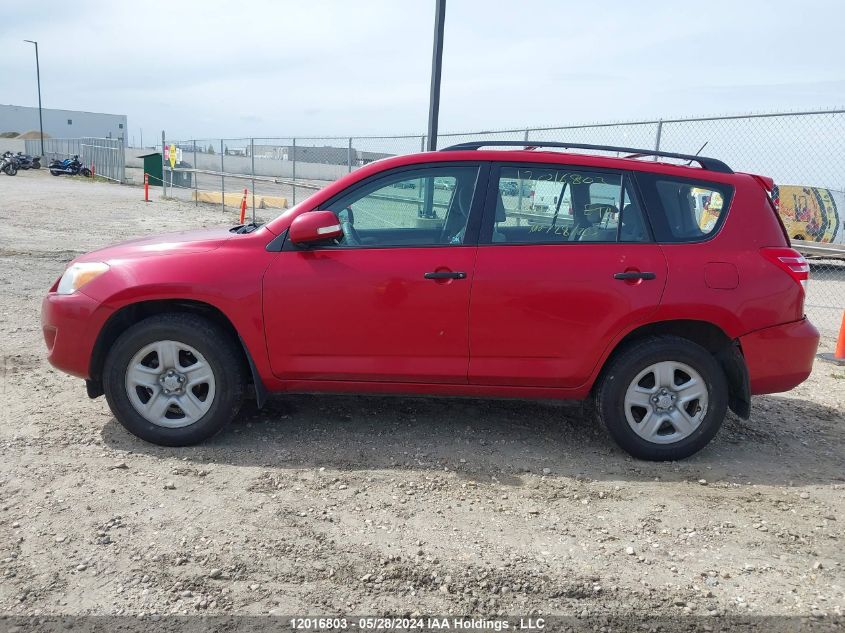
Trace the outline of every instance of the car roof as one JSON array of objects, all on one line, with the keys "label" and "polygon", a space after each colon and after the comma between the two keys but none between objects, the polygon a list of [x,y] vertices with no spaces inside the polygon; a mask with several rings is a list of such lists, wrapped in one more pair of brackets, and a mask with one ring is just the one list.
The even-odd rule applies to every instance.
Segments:
[{"label": "car roof", "polygon": [[418,164],[465,161],[478,161],[512,163],[540,163],[604,169],[615,169],[654,173],[721,182],[730,182],[734,180],[735,172],[716,171],[698,166],[678,164],[657,160],[661,157],[628,157],[606,156],[590,153],[581,153],[520,148],[522,149],[446,150],[410,154],[386,158],[371,163],[356,171],[361,172],[365,170],[371,175],[389,169]]}]

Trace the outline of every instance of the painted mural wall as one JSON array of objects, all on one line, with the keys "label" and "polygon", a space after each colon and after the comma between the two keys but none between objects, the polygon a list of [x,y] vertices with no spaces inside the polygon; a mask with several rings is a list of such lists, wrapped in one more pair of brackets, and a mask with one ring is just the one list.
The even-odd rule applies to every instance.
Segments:
[{"label": "painted mural wall", "polygon": [[777,185],[772,194],[776,207],[785,225],[790,238],[816,242],[845,244],[845,192],[815,187],[807,187],[799,185]]}]

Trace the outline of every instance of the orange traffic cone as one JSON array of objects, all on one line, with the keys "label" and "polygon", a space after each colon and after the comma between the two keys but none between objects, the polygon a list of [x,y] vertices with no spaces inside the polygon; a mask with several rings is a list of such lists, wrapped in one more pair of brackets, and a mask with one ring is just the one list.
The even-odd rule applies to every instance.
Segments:
[{"label": "orange traffic cone", "polygon": [[818,358],[839,365],[845,365],[845,312],[844,312],[834,353],[824,353],[818,354]]},{"label": "orange traffic cone", "polygon": [[246,187],[244,190],[241,206],[239,223],[244,225],[245,219],[246,208],[247,200],[247,196],[248,190]]}]

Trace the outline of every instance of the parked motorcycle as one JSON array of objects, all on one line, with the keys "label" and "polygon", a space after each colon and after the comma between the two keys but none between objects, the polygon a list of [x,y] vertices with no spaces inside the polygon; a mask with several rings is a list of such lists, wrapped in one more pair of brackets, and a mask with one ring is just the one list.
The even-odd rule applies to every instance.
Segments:
[{"label": "parked motorcycle", "polygon": [[40,169],[41,165],[40,161],[41,157],[39,156],[35,157],[19,152],[15,156],[19,165],[19,169],[25,170],[32,169]]},{"label": "parked motorcycle", "polygon": [[50,173],[54,176],[58,176],[63,174],[72,175],[80,175],[87,177],[91,176],[91,170],[87,167],[83,166],[79,159],[77,154],[72,157],[73,158],[61,160],[56,159],[50,162],[49,167]]},{"label": "parked motorcycle", "polygon": [[0,172],[10,176],[16,176],[18,169],[18,162],[14,154],[8,151],[0,157]]}]

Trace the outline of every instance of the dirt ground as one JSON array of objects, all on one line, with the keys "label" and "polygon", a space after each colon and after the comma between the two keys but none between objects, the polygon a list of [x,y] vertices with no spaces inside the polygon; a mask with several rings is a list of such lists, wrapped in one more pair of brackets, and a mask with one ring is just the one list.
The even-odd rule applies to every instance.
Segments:
[{"label": "dirt ground", "polygon": [[103,399],[88,400],[82,381],[54,371],[46,362],[39,322],[40,298],[75,254],[130,237],[184,227],[234,223],[236,211],[172,201],[141,202],[141,189],[22,172],[15,178],[0,176],[0,347],[3,358],[0,490],[0,614],[394,614],[564,614],[585,617],[621,614],[797,615],[831,619],[845,611],[845,369],[818,363],[810,379],[791,393],[756,398],[749,422],[730,416],[714,442],[698,455],[681,463],[652,464],[633,460],[614,446],[581,407],[561,404],[448,399],[329,396],[275,396],[261,412],[248,403],[237,421],[207,445],[173,450],[143,443],[117,425]]}]

